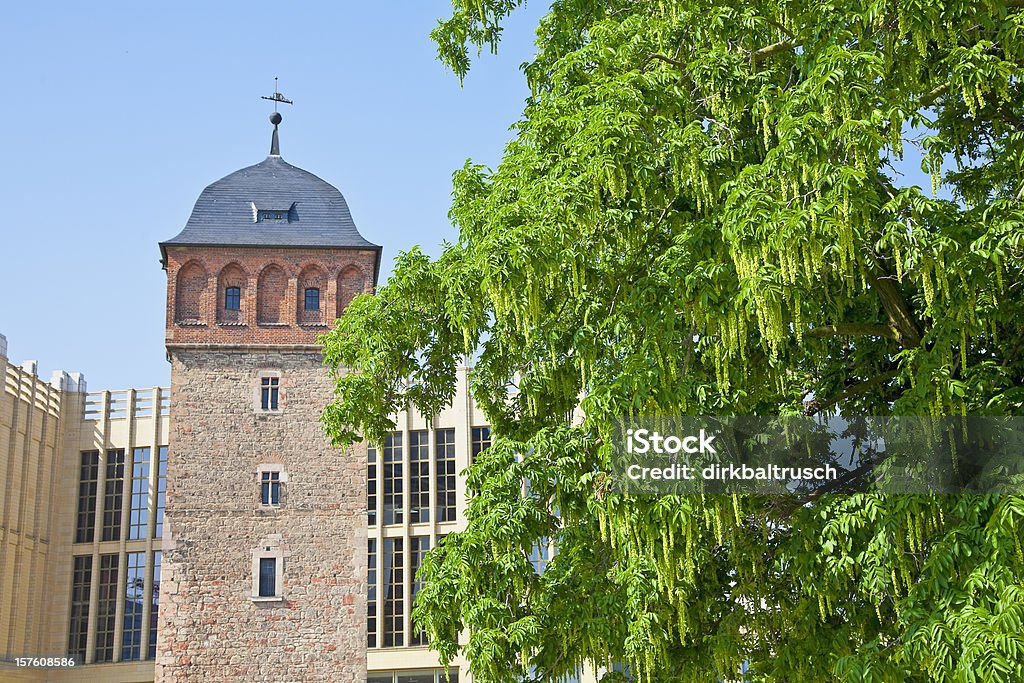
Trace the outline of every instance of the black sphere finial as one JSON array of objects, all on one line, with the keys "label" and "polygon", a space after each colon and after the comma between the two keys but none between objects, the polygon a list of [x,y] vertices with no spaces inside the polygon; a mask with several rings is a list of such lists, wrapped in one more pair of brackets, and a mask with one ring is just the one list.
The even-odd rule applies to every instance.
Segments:
[{"label": "black sphere finial", "polygon": [[269,118],[271,123],[276,126],[282,122],[282,118],[281,114],[275,111],[275,112],[271,114]]}]

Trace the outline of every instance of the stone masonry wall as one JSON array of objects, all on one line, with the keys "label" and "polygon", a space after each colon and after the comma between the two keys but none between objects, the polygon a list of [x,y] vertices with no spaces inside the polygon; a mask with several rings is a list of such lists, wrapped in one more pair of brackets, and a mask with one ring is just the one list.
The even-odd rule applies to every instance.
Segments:
[{"label": "stone masonry wall", "polygon": [[[346,452],[328,446],[319,424],[320,410],[331,399],[331,384],[316,352],[249,350],[197,350],[171,346],[172,386],[171,430],[156,673],[156,683],[204,682],[363,682],[366,677],[366,607],[365,448]],[[253,601],[253,551],[272,547],[283,559],[283,601]],[[287,476],[280,508],[261,506],[257,470],[262,464],[280,465]],[[280,408],[275,414],[259,411],[258,388],[262,371],[280,371]]]}]

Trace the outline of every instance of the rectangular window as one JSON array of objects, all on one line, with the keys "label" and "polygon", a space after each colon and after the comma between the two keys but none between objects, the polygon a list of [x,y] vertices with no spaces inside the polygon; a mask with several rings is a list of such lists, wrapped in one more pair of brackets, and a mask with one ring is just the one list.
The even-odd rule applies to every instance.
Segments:
[{"label": "rectangular window", "polygon": [[409,455],[410,523],[430,522],[430,504],[429,447],[429,434],[426,430],[410,431]]},{"label": "rectangular window", "polygon": [[132,467],[131,504],[128,535],[128,540],[145,539],[148,531],[149,513],[149,485],[150,463],[150,447],[133,448]]},{"label": "rectangular window", "polygon": [[125,453],[124,449],[112,449],[107,451],[106,473],[103,518],[102,541],[120,541],[123,506],[124,480],[124,463]]},{"label": "rectangular window", "polygon": [[225,310],[232,311],[240,311],[240,287],[229,287],[225,289]]},{"label": "rectangular window", "polygon": [[279,377],[261,377],[261,408],[264,410],[278,410],[279,398]]},{"label": "rectangular window", "polygon": [[97,499],[99,472],[99,451],[81,451],[78,506],[75,543],[88,543],[94,541],[95,525],[95,515]]},{"label": "rectangular window", "polygon": [[259,596],[264,597],[272,597],[276,596],[277,567],[277,558],[260,558],[259,563]]},{"label": "rectangular window", "polygon": [[542,574],[545,570],[550,560],[550,546],[547,538],[541,538],[531,549],[530,560],[536,574]]},{"label": "rectangular window", "polygon": [[107,662],[113,660],[114,650],[114,638],[116,626],[117,593],[118,589],[118,571],[119,555],[115,553],[100,555],[99,590],[97,608],[97,618],[94,662]]},{"label": "rectangular window", "polygon": [[491,446],[491,431],[489,426],[483,426],[481,427],[473,427],[471,433],[471,464],[476,461],[477,456]]},{"label": "rectangular window", "polygon": [[367,645],[372,648],[377,646],[377,572],[376,568],[377,556],[377,539],[371,538],[368,541],[367,570]]},{"label": "rectangular window", "polygon": [[369,526],[374,526],[377,522],[376,513],[377,501],[377,453],[376,448],[371,445],[367,447],[367,522]]},{"label": "rectangular window", "polygon": [[435,440],[437,515],[437,522],[451,522],[456,520],[456,476],[455,453],[455,429],[445,429],[435,431]]},{"label": "rectangular window", "polygon": [[[426,536],[410,537],[410,578],[412,582],[411,593],[411,607],[415,606],[416,596],[422,586],[422,582],[416,575],[423,563],[423,559],[430,548],[430,538]],[[413,622],[410,640],[410,645],[425,645],[427,641],[425,634]]]},{"label": "rectangular window", "polygon": [[75,556],[73,563],[73,575],[68,650],[68,655],[84,661],[86,655],[92,568],[92,556]]},{"label": "rectangular window", "polygon": [[403,520],[403,488],[402,455],[402,432],[392,432],[386,437],[383,449],[382,473],[383,477],[383,524],[401,524]]},{"label": "rectangular window", "polygon": [[317,288],[307,288],[304,293],[305,295],[304,307],[306,311],[320,311],[320,290]]},{"label": "rectangular window", "polygon": [[166,499],[167,460],[168,452],[168,446],[161,446],[158,450],[158,467],[157,476],[154,538],[161,538]]},{"label": "rectangular window", "polygon": [[152,592],[148,644],[148,659],[152,659],[156,657],[158,627],[159,603],[161,576],[161,564],[162,556],[161,551],[153,551],[152,578]]},{"label": "rectangular window", "polygon": [[264,505],[280,505],[280,491],[281,485],[280,476],[280,472],[274,471],[263,471],[261,474],[261,503]]},{"label": "rectangular window", "polygon": [[132,661],[141,659],[143,655],[143,640],[144,626],[143,619],[145,576],[145,552],[129,552],[127,556],[127,561],[125,581],[125,600],[123,612],[122,641],[121,661]]},{"label": "rectangular window", "polygon": [[383,590],[384,606],[383,613],[383,647],[396,647],[404,645],[404,590],[405,584],[404,575],[403,538],[384,538],[383,573],[384,583]]}]

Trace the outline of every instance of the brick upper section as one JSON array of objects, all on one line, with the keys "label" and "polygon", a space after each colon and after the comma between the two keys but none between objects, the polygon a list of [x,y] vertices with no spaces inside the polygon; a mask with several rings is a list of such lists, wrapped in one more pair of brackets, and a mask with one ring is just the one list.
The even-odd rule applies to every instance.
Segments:
[{"label": "brick upper section", "polygon": [[[177,246],[166,244],[167,294],[166,341],[168,345],[195,344],[215,344],[222,345],[315,344],[317,335],[329,329],[357,293],[372,292],[377,252],[370,249],[322,248]],[[306,288],[320,289],[320,312],[304,310]],[[240,291],[240,311],[225,309],[225,290],[236,286]]]}]

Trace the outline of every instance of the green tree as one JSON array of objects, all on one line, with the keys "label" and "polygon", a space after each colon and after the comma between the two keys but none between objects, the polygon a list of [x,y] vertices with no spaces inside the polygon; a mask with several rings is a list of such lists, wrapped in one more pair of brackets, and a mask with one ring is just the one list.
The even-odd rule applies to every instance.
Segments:
[{"label": "green tree", "polygon": [[[537,30],[537,57],[523,68],[533,93],[496,171],[469,163],[455,174],[452,216],[461,236],[435,261],[414,250],[399,257],[391,280],[374,296],[360,297],[325,340],[327,361],[338,370],[337,399],[323,414],[327,430],[339,444],[364,436],[377,442],[393,426],[388,416],[410,401],[431,415],[450,400],[459,357],[474,357],[473,390],[499,437],[470,470],[467,527],[427,557],[415,616],[442,657],[455,655],[464,629],[472,672],[478,681],[554,680],[585,661],[626,663],[644,681],[736,680],[745,661],[752,681],[1024,681],[1024,496],[933,496],[825,495],[808,502],[749,496],[627,498],[607,490],[608,440],[615,415],[786,414],[839,411],[847,415],[1018,415],[1024,412],[1024,84],[1024,13],[1019,2],[864,0],[860,2],[637,0],[557,0]],[[454,14],[433,31],[441,59],[461,78],[471,66],[471,50],[497,49],[503,20],[522,0],[454,0]],[[906,187],[897,169],[910,149],[921,154],[933,188]],[[559,551],[541,575],[530,567],[530,549],[550,537]]]}]

